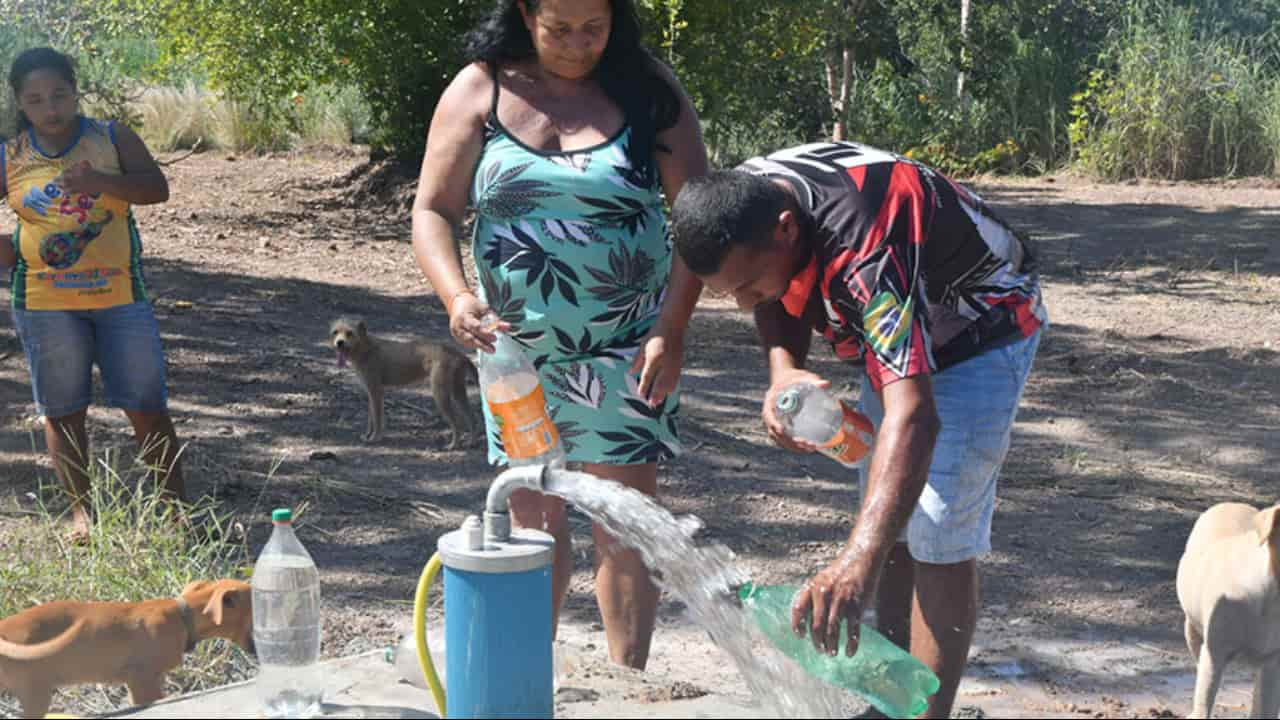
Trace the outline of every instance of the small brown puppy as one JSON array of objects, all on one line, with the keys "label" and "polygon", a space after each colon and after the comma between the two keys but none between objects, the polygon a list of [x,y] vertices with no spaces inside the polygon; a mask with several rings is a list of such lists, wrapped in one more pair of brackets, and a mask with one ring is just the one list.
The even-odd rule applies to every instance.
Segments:
[{"label": "small brown puppy", "polygon": [[471,378],[478,384],[478,374],[475,366],[461,351],[450,345],[428,342],[403,343],[376,338],[368,334],[364,321],[352,318],[339,318],[330,325],[330,342],[337,354],[339,367],[344,367],[349,360],[368,394],[369,414],[366,433],[361,438],[367,442],[375,442],[381,439],[385,426],[384,403],[384,387],[412,384],[429,378],[432,394],[438,408],[450,426],[452,437],[447,449],[455,449],[462,435],[472,430],[471,412],[466,393],[466,379]]},{"label": "small brown puppy", "polygon": [[228,639],[253,654],[251,587],[245,582],[224,579],[213,582],[201,581],[188,584],[177,598],[128,603],[59,601],[46,603],[0,620],[0,688],[12,692],[20,702],[24,718],[43,718],[48,709],[53,692],[57,687],[83,683],[127,683],[134,705],[150,704],[163,697],[163,674],[181,664],[183,655],[201,641],[218,637]]},{"label": "small brown puppy", "polygon": [[1258,667],[1250,718],[1276,718],[1280,710],[1280,521],[1280,505],[1260,509],[1241,503],[1220,503],[1203,512],[1193,527],[1178,567],[1176,582],[1177,595],[1185,615],[1184,632],[1189,651],[1198,663],[1191,718],[1209,718],[1226,665],[1233,660],[1241,660]]}]

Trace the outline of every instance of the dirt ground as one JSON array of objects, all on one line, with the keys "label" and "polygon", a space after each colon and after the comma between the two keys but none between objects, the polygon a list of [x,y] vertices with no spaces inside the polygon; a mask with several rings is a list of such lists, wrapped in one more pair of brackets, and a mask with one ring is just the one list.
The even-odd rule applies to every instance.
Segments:
[{"label": "dirt ground", "polygon": [[[1097,184],[1063,176],[972,183],[1009,220],[1032,233],[1041,256],[1051,322],[1023,403],[1001,486],[992,554],[983,564],[985,613],[959,706],[971,716],[989,713],[1161,716],[1189,709],[1191,662],[1183,646],[1173,580],[1182,545],[1197,513],[1216,501],[1274,502],[1280,462],[1280,184],[1255,179],[1212,184]],[[193,495],[212,495],[247,526],[254,553],[268,535],[271,506],[309,504],[301,537],[320,564],[325,602],[324,655],[338,656],[388,645],[408,617],[416,579],[438,536],[478,509],[493,475],[479,446],[445,452],[447,429],[424,388],[395,392],[385,440],[372,446],[358,440],[365,421],[364,397],[324,345],[328,321],[339,314],[361,314],[378,335],[447,338],[445,313],[410,258],[407,189],[360,170],[366,158],[354,151],[317,151],[253,158],[210,152],[169,166],[172,201],[137,210],[148,281],[167,349],[171,401]],[[849,532],[856,485],[838,466],[820,457],[791,455],[770,446],[757,417],[766,378],[749,319],[723,298],[704,297],[691,327],[684,380],[686,455],[661,469],[661,493],[674,513],[693,513],[706,522],[706,536],[729,545],[760,582],[797,582],[834,554]],[[24,496],[52,474],[46,459],[31,452],[34,414],[22,351],[6,312],[0,322],[0,532],[22,532]],[[664,604],[652,668],[706,689],[734,681],[713,647],[669,601]],[[565,621],[584,649],[603,652],[591,582],[590,536],[585,519],[575,517],[576,571]],[[90,414],[94,448],[132,443],[122,414],[96,408]],[[822,347],[815,366],[852,398],[857,374]],[[1241,686],[1221,700],[1227,714],[1244,712]],[[1156,676],[1180,678],[1165,695],[1149,692]],[[1022,682],[1020,695],[982,682]]]}]

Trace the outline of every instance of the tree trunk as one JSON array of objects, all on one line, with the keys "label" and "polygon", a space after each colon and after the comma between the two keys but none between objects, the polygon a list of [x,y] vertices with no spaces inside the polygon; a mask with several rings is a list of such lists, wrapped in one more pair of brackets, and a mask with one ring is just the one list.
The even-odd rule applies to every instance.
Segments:
[{"label": "tree trunk", "polygon": [[961,50],[960,55],[960,69],[957,75],[956,95],[962,106],[965,102],[965,90],[966,74],[965,70],[968,60],[967,44],[968,29],[971,6],[971,0],[961,0],[960,27]]},{"label": "tree trunk", "polygon": [[[835,49],[828,55],[825,66],[828,94],[833,114],[832,140],[838,142],[846,139],[847,129],[846,124],[847,120],[846,116],[852,81],[852,56],[846,40],[841,40],[839,49]],[[839,59],[839,68],[835,67],[837,55]]]}]

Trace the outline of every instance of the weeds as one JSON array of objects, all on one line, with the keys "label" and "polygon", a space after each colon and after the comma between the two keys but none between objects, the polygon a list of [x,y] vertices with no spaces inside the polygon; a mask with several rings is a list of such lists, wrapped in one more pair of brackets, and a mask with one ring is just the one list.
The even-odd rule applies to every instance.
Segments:
[{"label": "weeds", "polygon": [[[353,87],[325,87],[290,99],[268,108],[230,100],[189,83],[182,87],[150,87],[140,92],[129,108],[140,121],[139,133],[152,152],[168,152],[196,147],[241,152],[286,150],[318,145],[343,145],[367,140],[370,130],[370,109]],[[89,115],[106,108],[85,107]]]},{"label": "weeds", "polygon": [[[212,500],[203,500],[187,507],[188,527],[181,525],[173,507],[165,502],[155,480],[156,473],[138,459],[126,462],[116,450],[108,450],[94,459],[88,471],[91,481],[88,499],[94,512],[89,541],[84,547],[72,544],[67,523],[63,522],[65,495],[59,487],[42,484],[35,496],[31,520],[15,532],[0,533],[0,618],[51,600],[134,601],[175,596],[191,580],[247,576],[250,565],[244,535],[233,527],[230,517],[219,513]],[[166,679],[168,696],[224,685],[251,677],[254,662],[237,647],[221,639],[200,643]],[[81,686],[63,690],[55,699],[55,707],[83,714],[100,714],[129,704],[124,686]],[[0,715],[17,714],[9,696],[0,696]]]}]

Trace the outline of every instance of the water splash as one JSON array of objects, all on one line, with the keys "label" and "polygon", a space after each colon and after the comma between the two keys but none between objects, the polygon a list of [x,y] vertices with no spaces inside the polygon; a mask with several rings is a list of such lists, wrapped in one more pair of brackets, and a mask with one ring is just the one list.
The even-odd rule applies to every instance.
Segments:
[{"label": "water splash", "polygon": [[750,690],[768,716],[818,718],[850,717],[851,711],[862,706],[851,695],[811,677],[790,659],[774,650],[734,598],[731,589],[750,579],[736,564],[733,552],[720,543],[698,544],[692,538],[704,525],[695,515],[676,517],[648,496],[620,484],[580,472],[556,472],[549,478],[544,492],[566,499],[622,543],[638,551],[653,573],[655,582],[687,607],[691,619],[709,634],[713,642],[733,660]]}]

